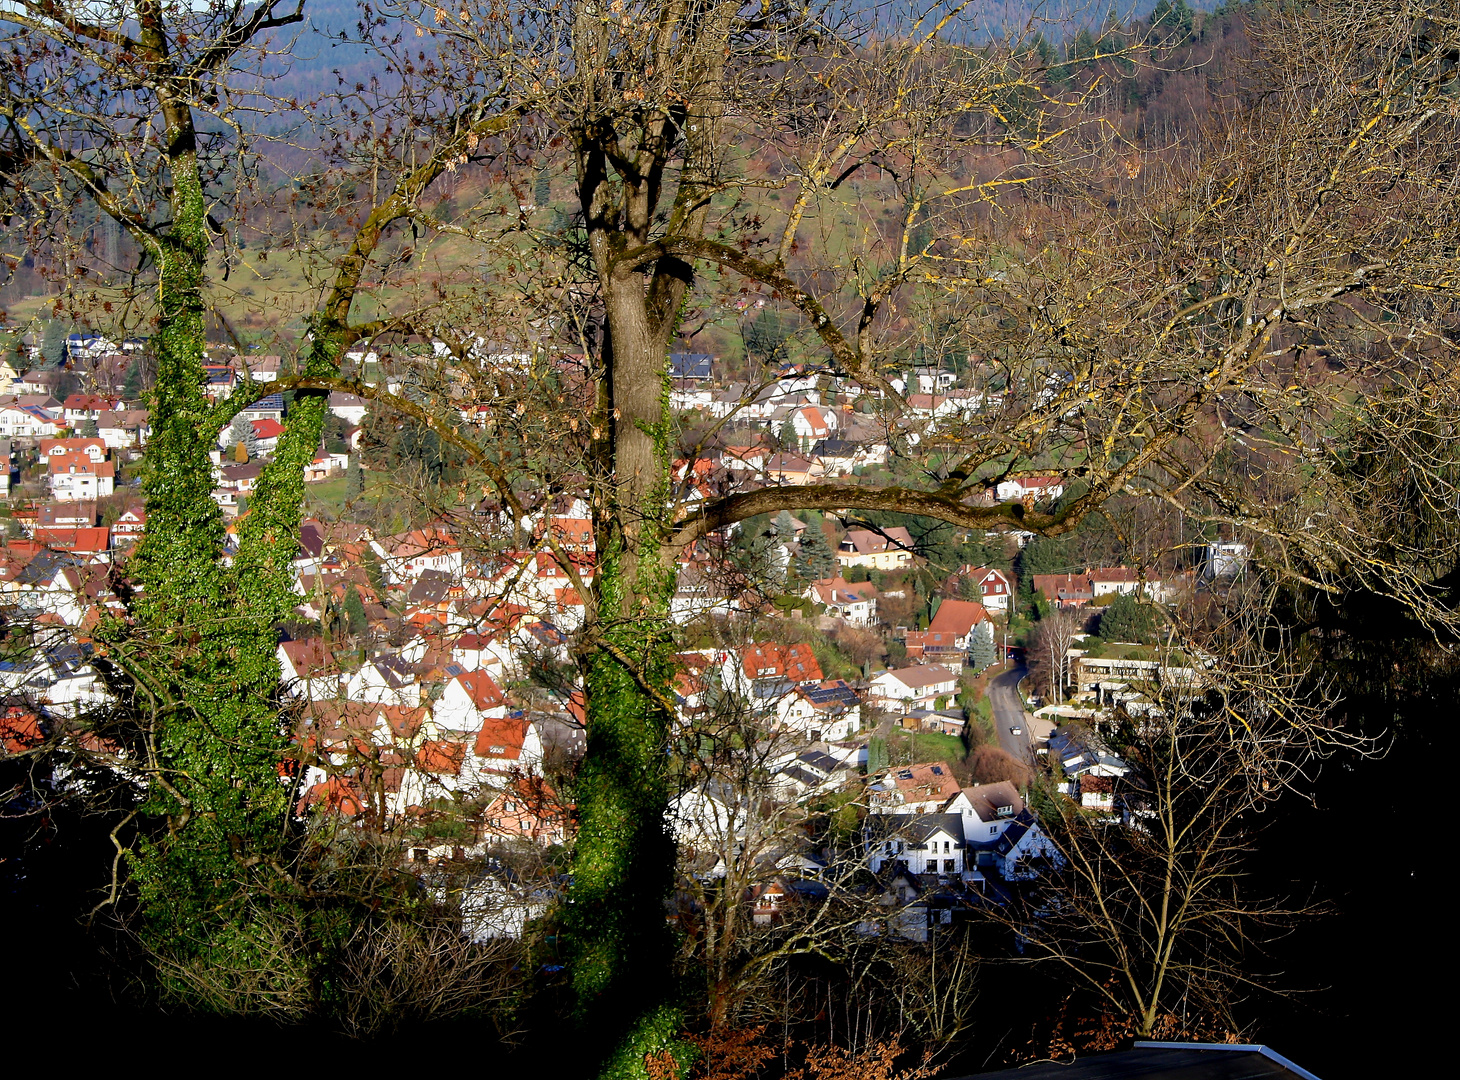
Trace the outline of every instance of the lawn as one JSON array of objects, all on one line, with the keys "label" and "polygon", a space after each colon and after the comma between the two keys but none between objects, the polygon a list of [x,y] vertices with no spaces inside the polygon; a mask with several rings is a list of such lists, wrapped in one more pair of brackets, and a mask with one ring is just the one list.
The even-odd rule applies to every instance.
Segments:
[{"label": "lawn", "polygon": [[961,737],[937,732],[919,732],[894,730],[888,740],[890,759],[894,762],[905,760],[911,750],[912,762],[943,761],[954,762],[962,760],[967,752]]}]

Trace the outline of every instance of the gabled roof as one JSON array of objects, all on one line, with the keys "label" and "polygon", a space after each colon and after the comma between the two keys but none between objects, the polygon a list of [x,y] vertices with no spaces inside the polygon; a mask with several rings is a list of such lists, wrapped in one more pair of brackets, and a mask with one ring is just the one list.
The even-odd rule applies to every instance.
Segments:
[{"label": "gabled roof", "polygon": [[1016,816],[1024,812],[1025,804],[1017,789],[1009,781],[1001,781],[996,783],[977,785],[963,789],[961,793],[968,801],[981,820],[987,822]]},{"label": "gabled roof", "polygon": [[849,530],[842,543],[844,550],[848,544],[859,554],[873,554],[893,550],[906,550],[910,553],[914,552],[915,545],[910,533],[905,527],[894,526],[882,529],[880,533],[869,530]]},{"label": "gabled roof", "polygon": [[804,643],[787,645],[776,642],[768,642],[744,647],[740,653],[745,677],[752,680],[769,678],[788,679],[795,683],[810,682],[821,682],[824,677],[811,645]]},{"label": "gabled roof", "polygon": [[670,377],[676,379],[707,379],[712,377],[713,356],[709,354],[676,352],[670,354]]},{"label": "gabled roof", "polygon": [[958,679],[958,674],[940,665],[930,664],[911,666],[888,671],[884,673],[914,690]]},{"label": "gabled roof", "polygon": [[505,703],[505,697],[500,687],[485,670],[480,669],[458,674],[453,680],[461,684],[473,706],[481,711],[497,707]]},{"label": "gabled roof", "polygon": [[895,836],[908,842],[910,846],[920,845],[936,834],[947,834],[959,847],[964,845],[964,823],[961,815],[946,813],[929,813],[925,814],[870,814],[866,820],[866,831],[869,839],[883,839]]},{"label": "gabled roof", "polygon": [[909,802],[936,801],[943,803],[959,793],[961,789],[949,763],[940,761],[922,763],[890,769],[884,776]]},{"label": "gabled roof", "polygon": [[474,753],[479,758],[514,762],[520,760],[526,740],[529,723],[524,715],[499,718],[486,718],[475,742]]},{"label": "gabled roof", "polygon": [[966,636],[977,624],[990,620],[986,610],[979,602],[950,599],[943,600],[929,626],[929,631],[951,633],[961,637]]}]

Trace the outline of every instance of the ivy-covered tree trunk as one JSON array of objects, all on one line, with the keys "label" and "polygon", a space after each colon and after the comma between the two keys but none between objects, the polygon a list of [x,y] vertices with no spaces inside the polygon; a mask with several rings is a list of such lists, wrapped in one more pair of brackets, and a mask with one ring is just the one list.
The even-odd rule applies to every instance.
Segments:
[{"label": "ivy-covered tree trunk", "polygon": [[[193,115],[186,104],[162,95],[160,102],[166,125],[172,228],[153,247],[158,266],[158,321],[152,344],[158,366],[144,489],[149,525],[128,568],[134,590],[128,607],[132,626],[113,652],[135,678],[153,774],[143,815],[158,824],[147,829],[132,863],[141,888],[150,948],[176,962],[248,966],[259,947],[259,914],[289,883],[280,858],[289,834],[291,788],[281,769],[289,744],[276,706],[279,681],[276,622],[288,612],[289,578],[303,496],[303,467],[313,455],[325,414],[323,393],[304,394],[293,409],[273,461],[263,473],[240,531],[240,545],[233,567],[224,566],[225,523],[214,499],[210,451],[223,424],[244,400],[213,406],[203,393],[206,334],[203,290],[208,246],[206,203],[198,165]],[[297,993],[311,981],[302,968],[289,979]],[[160,35],[160,21],[146,31]]]}]

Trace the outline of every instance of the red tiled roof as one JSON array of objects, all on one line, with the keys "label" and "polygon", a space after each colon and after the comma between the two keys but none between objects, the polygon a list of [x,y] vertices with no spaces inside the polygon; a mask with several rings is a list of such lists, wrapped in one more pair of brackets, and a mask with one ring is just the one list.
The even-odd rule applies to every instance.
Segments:
[{"label": "red tiled roof", "polygon": [[520,759],[525,744],[528,728],[526,717],[486,718],[475,742],[474,751],[477,757],[482,758],[515,761]]},{"label": "red tiled roof", "polygon": [[474,707],[479,710],[485,710],[504,704],[505,700],[504,694],[498,685],[485,670],[478,669],[460,675],[456,677],[466,691]]},{"label": "red tiled roof", "polygon": [[740,650],[745,676],[750,679],[775,677],[791,679],[796,682],[821,681],[824,677],[820,666],[810,645],[805,643],[786,645],[774,642],[748,646]]}]

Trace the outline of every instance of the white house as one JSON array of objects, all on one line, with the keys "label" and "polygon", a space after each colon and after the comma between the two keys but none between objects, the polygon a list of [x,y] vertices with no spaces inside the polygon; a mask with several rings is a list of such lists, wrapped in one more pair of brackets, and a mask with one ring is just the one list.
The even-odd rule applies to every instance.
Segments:
[{"label": "white house", "polygon": [[835,577],[814,582],[801,594],[806,598],[824,605],[828,616],[840,619],[851,625],[864,627],[873,625],[876,621],[877,603],[877,589],[871,582],[849,583],[839,575]]},{"label": "white house", "polygon": [[48,457],[48,478],[53,498],[59,501],[88,501],[113,495],[115,478],[115,465],[110,461],[95,462],[84,452],[63,453]]},{"label": "white house", "polygon": [[54,437],[63,424],[59,417],[38,406],[20,405],[7,405],[0,408],[0,437],[9,438],[35,438]]},{"label": "white house", "polygon": [[463,553],[452,537],[445,529],[428,527],[370,541],[371,547],[380,558],[386,578],[392,584],[413,584],[426,570],[436,570],[447,574],[454,580],[460,580],[463,568]]},{"label": "white house", "polygon": [[1013,586],[1010,577],[998,569],[965,565],[956,573],[955,578],[970,581],[982,604],[986,609],[1007,612],[1013,591]]},{"label": "white house", "polygon": [[328,397],[328,408],[330,413],[355,426],[359,426],[368,412],[369,404],[367,400],[356,395],[333,390]]},{"label": "white house", "polygon": [[351,701],[415,707],[420,704],[420,686],[409,666],[397,658],[387,655],[365,664],[345,683],[344,694]]},{"label": "white house", "polygon": [[884,703],[900,703],[906,708],[933,708],[938,699],[957,695],[960,674],[939,665],[929,664],[884,671],[872,678],[869,691],[872,696],[883,699]]},{"label": "white house", "polygon": [[870,870],[877,874],[889,863],[901,862],[906,865],[908,872],[952,877],[964,874],[966,849],[963,818],[955,813],[870,815],[865,820],[864,829]]},{"label": "white house", "polygon": [[474,734],[480,731],[485,720],[506,718],[506,700],[503,692],[487,671],[478,669],[459,674],[450,680],[432,707],[432,717],[438,727],[459,735]]},{"label": "white house", "polygon": [[514,774],[536,774],[541,770],[544,748],[539,729],[522,713],[506,715],[484,717],[480,730],[470,745],[462,770],[462,779],[478,785],[494,783]]},{"label": "white house", "polygon": [[998,501],[1005,502],[1032,501],[1037,502],[1058,499],[1064,492],[1063,478],[1056,476],[1035,476],[1033,477],[1013,477],[1000,482],[995,489]]},{"label": "white house", "polygon": [[915,544],[908,530],[904,527],[890,527],[878,532],[867,530],[850,530],[843,539],[836,553],[837,560],[843,567],[864,566],[881,570],[897,569],[912,564]]}]

